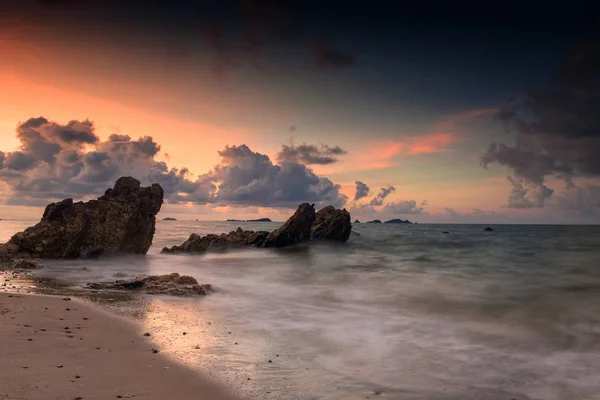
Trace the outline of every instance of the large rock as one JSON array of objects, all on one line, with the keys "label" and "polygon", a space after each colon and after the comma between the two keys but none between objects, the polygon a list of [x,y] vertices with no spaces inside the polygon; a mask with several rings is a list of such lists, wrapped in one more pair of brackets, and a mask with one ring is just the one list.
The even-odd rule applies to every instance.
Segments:
[{"label": "large rock", "polygon": [[10,258],[74,258],[104,255],[127,254],[145,254],[151,245],[155,230],[156,215],[160,210],[163,200],[163,189],[157,184],[142,188],[139,181],[128,176],[118,179],[113,189],[108,189],[105,194],[96,200],[74,203],[71,198],[47,206],[40,222],[36,225],[14,235],[6,245]]},{"label": "large rock", "polygon": [[291,217],[278,229],[270,233],[263,244],[263,247],[283,247],[307,241],[311,239],[311,231],[312,225],[316,218],[314,204],[302,203],[298,208],[292,217]]},{"label": "large rock", "polygon": [[314,222],[311,228],[311,240],[329,240],[342,242],[346,242],[350,236],[351,230],[352,228],[350,214],[346,209],[337,209],[330,205],[318,211]]},{"label": "large rock", "polygon": [[98,290],[130,290],[141,291],[150,294],[163,294],[177,296],[206,295],[212,291],[212,286],[209,284],[199,284],[195,278],[188,276],[182,276],[177,273],[173,273],[168,275],[152,276],[147,277],[141,276],[129,281],[123,281],[92,283],[87,284],[87,288]]},{"label": "large rock", "polygon": [[165,247],[161,252],[165,253],[192,252],[202,253],[207,252],[219,252],[234,248],[239,248],[251,246],[261,246],[269,234],[267,231],[257,231],[243,230],[239,227],[236,231],[232,231],[228,234],[223,234],[219,235],[211,234],[205,236],[201,236],[196,234],[191,234],[189,238],[182,245],[169,248]]}]

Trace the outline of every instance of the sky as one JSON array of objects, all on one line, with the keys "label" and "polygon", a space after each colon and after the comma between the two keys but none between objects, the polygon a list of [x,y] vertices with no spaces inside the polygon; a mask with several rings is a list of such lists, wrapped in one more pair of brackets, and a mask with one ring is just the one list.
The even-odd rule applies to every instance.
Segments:
[{"label": "sky", "polygon": [[560,7],[503,3],[471,5],[460,9],[449,3],[424,6],[387,1],[284,1],[270,0],[198,1],[22,0],[0,4],[0,218],[38,218],[46,204],[69,197],[86,200],[100,195],[121,176],[134,176],[145,184],[157,182],[164,187],[166,200],[160,215],[187,219],[286,219],[301,202],[346,207],[357,220],[402,218],[421,223],[600,223],[600,45],[597,12],[575,4]]}]

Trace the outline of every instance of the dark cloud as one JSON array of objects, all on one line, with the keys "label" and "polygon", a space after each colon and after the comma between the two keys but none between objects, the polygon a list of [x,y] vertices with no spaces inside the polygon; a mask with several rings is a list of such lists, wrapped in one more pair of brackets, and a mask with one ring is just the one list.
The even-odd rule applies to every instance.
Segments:
[{"label": "dark cloud", "polygon": [[93,124],[89,121],[72,121],[64,126],[38,117],[21,124],[17,127],[17,135],[21,142],[21,148],[14,152],[0,152],[0,180],[9,190],[3,202],[11,204],[39,204],[55,199],[70,197],[80,198],[100,194],[119,177],[125,175],[134,176],[144,184],[159,183],[163,186],[168,203],[190,202],[200,204],[246,205],[296,208],[299,203],[311,202],[321,206],[331,204],[337,207],[342,206],[348,198],[339,192],[340,187],[324,177],[318,176],[303,163],[285,160],[274,165],[268,156],[255,152],[245,145],[227,147],[218,153],[223,159],[212,170],[194,179],[187,168],[169,168],[165,162],[154,160],[161,147],[150,137],[144,137],[134,140],[128,135],[113,134],[105,141],[99,140],[93,133]]},{"label": "dark cloud", "polygon": [[347,154],[347,151],[338,146],[330,147],[326,145],[315,146],[317,145],[302,144],[297,146],[291,145],[282,145],[282,148],[277,155],[277,160],[280,162],[297,162],[309,165],[317,164],[324,165],[337,162],[339,156]]},{"label": "dark cloud", "polygon": [[382,205],[385,198],[396,190],[395,187],[390,185],[386,188],[381,188],[379,193],[371,200],[370,205],[373,206],[380,206]]},{"label": "dark cloud", "polygon": [[310,168],[303,164],[283,160],[278,164],[273,164],[268,156],[253,151],[246,145],[227,147],[219,153],[223,160],[206,176],[215,181],[220,182],[214,201],[227,203],[251,205],[263,205],[289,207],[295,207],[301,201],[318,203],[320,206],[330,204],[340,207],[348,199],[339,192],[340,186],[332,183],[329,179],[317,176]]},{"label": "dark cloud", "polygon": [[323,69],[342,69],[350,67],[356,63],[356,56],[349,53],[346,53],[336,49],[327,41],[319,41],[312,44],[311,51],[312,60],[316,67]]},{"label": "dark cloud", "polygon": [[564,61],[558,70],[550,86],[544,90],[530,91],[512,100],[497,116],[505,125],[507,130],[516,134],[515,144],[511,145],[503,143],[492,143],[481,160],[485,167],[494,163],[506,166],[513,170],[515,176],[508,206],[529,207],[543,206],[545,201],[551,196],[552,190],[544,185],[546,179],[553,176],[562,179],[570,186],[574,185],[574,178],[587,177],[600,178],[600,112],[600,48],[600,40],[577,47]]},{"label": "dark cloud", "polygon": [[368,186],[364,183],[360,181],[355,181],[356,187],[356,192],[354,197],[354,201],[357,201],[363,198],[368,196],[370,190]]},{"label": "dark cloud", "polygon": [[507,207],[510,208],[536,208],[543,207],[547,199],[552,195],[554,191],[543,184],[529,181],[527,179],[523,179],[508,177],[508,179],[512,186],[512,190],[509,196]]},{"label": "dark cloud", "polygon": [[394,215],[413,214],[422,214],[424,211],[423,207],[417,207],[417,204],[415,200],[400,200],[402,201],[388,203],[384,205],[383,209],[383,213]]}]

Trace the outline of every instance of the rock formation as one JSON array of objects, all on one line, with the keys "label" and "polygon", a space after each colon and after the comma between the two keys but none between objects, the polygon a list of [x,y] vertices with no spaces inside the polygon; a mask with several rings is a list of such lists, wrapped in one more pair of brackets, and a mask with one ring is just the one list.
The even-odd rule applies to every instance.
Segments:
[{"label": "rock formation", "polygon": [[315,214],[314,204],[302,203],[294,214],[278,229],[272,232],[262,231],[247,231],[240,228],[227,234],[211,234],[204,236],[193,234],[181,245],[163,249],[162,253],[197,252],[224,251],[230,249],[249,247],[284,247],[312,240],[326,240],[344,242],[348,241],[351,231],[350,214],[345,210],[336,209],[332,206],[325,207]]},{"label": "rock formation", "polygon": [[494,229],[490,227],[486,227],[485,229],[484,227],[484,231],[494,231]]},{"label": "rock formation", "polygon": [[360,222],[358,219],[354,221],[355,224],[359,224]]},{"label": "rock formation", "polygon": [[310,240],[311,236],[311,229],[316,217],[314,206],[314,204],[302,203],[298,208],[294,214],[278,229],[270,233],[263,244],[263,247],[282,247],[292,245]]},{"label": "rock formation", "polygon": [[311,240],[330,240],[342,242],[346,242],[350,236],[351,228],[351,221],[349,212],[344,209],[340,210],[330,205],[317,212],[315,220],[311,228]]},{"label": "rock formation", "polygon": [[47,205],[40,223],[14,235],[0,252],[0,257],[11,258],[74,258],[121,254],[145,254],[151,245],[155,230],[156,215],[160,210],[163,200],[163,189],[157,184],[142,188],[139,181],[128,176],[118,179],[113,189],[108,189],[105,194],[96,200],[74,203],[72,199],[68,199]]},{"label": "rock formation", "polygon": [[206,295],[212,291],[212,286],[208,284],[199,284],[195,278],[188,276],[182,276],[177,273],[173,273],[168,275],[152,276],[147,277],[141,276],[129,281],[118,280],[114,282],[88,283],[87,287],[91,289],[100,290],[132,290],[141,291],[148,294],[164,294],[176,296]]},{"label": "rock formation", "polygon": [[195,234],[191,234],[189,238],[182,245],[169,248],[165,247],[162,251],[164,253],[193,252],[224,251],[228,249],[252,246],[261,246],[269,234],[267,231],[247,231],[239,228],[235,231],[232,231],[228,234],[223,234],[219,235],[213,234],[202,236]]},{"label": "rock formation", "polygon": [[382,222],[381,220],[375,219],[377,220],[368,221],[367,223],[371,224],[373,223],[377,224],[381,224]]},{"label": "rock formation", "polygon": [[412,223],[408,220],[396,219],[391,219],[384,222],[386,224],[410,224]]}]

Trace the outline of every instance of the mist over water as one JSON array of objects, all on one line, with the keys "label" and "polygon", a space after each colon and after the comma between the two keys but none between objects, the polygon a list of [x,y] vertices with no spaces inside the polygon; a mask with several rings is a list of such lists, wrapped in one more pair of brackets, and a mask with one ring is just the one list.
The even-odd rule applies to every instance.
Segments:
[{"label": "mist over water", "polygon": [[[53,261],[39,273],[82,285],[89,281],[112,280],[117,272],[130,275],[178,272],[214,285],[218,292],[203,299],[160,299],[162,310],[185,310],[187,321],[209,317],[242,338],[234,352],[217,340],[205,353],[204,367],[221,367],[221,377],[233,381],[230,371],[248,370],[248,365],[280,353],[276,370],[260,367],[253,368],[255,387],[271,387],[281,398],[332,399],[374,398],[376,390],[393,399],[600,399],[600,226],[493,226],[495,232],[484,232],[480,225],[354,225],[352,237],[346,245],[313,245],[281,250],[253,249],[222,254],[192,255],[159,255],[161,247],[182,243],[193,232],[200,234],[227,232],[236,228],[272,230],[278,223],[159,221],[153,247],[147,256],[77,261]],[[5,241],[14,233],[35,221],[0,221],[0,243]]]}]

